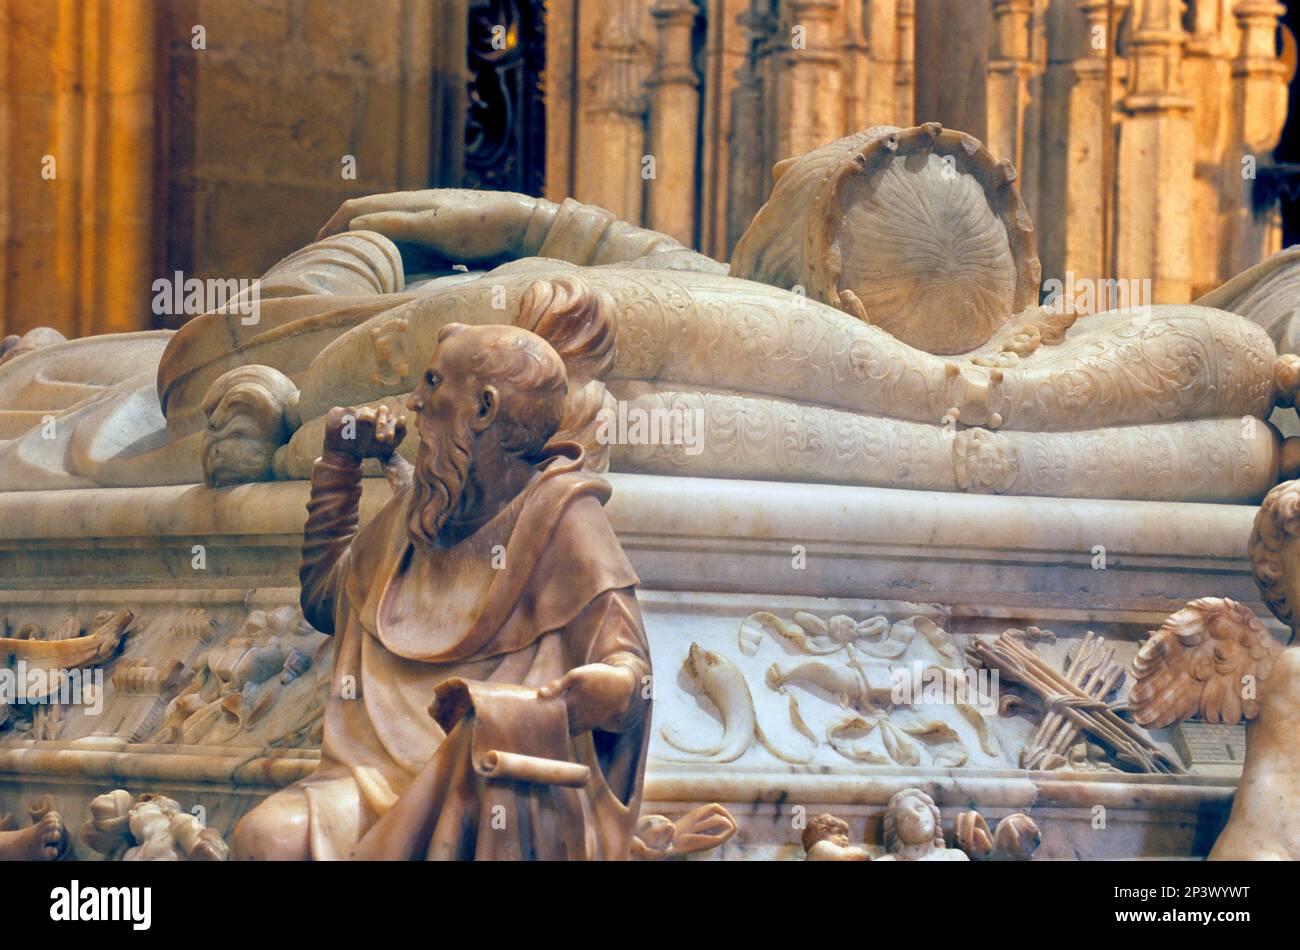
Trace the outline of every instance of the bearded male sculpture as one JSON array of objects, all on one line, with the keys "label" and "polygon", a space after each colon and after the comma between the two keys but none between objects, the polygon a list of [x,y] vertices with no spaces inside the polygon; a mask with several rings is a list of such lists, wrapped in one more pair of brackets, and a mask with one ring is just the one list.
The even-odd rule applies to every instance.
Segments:
[{"label": "bearded male sculpture", "polygon": [[[554,436],[569,431],[566,409],[587,403],[567,382],[566,359],[612,357],[613,334],[600,307],[572,306],[537,325],[540,334],[512,325],[444,326],[421,382],[408,400],[420,441],[415,467],[396,453],[406,426],[385,407],[333,410],[326,421],[323,452],[313,468],[301,572],[303,613],[315,627],[338,638],[334,680],[326,710],[321,765],[312,776],[272,796],[245,817],[234,832],[233,857],[260,859],[620,859],[630,857],[649,735],[649,650],[634,590],[638,580],[603,514],[609,483],[585,470],[582,446]],[[357,531],[363,462],[377,458],[397,491],[366,528]]]}]

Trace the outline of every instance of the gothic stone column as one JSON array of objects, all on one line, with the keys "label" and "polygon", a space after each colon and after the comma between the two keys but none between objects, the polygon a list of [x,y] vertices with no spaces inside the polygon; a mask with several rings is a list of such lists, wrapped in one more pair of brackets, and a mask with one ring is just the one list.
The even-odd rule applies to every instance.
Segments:
[{"label": "gothic stone column", "polygon": [[948,127],[967,132],[982,140],[988,137],[987,81],[993,5],[987,1],[951,3],[946,0],[915,0],[915,97],[917,122],[937,121]]},{"label": "gothic stone column", "polygon": [[697,207],[696,182],[698,155],[698,125],[700,109],[699,79],[693,65],[692,36],[698,8],[692,0],[657,0],[650,13],[654,16],[658,42],[658,57],[651,83],[650,129],[652,154],[655,161],[655,177],[648,185],[649,227],[671,235],[687,246],[694,246],[696,239]]},{"label": "gothic stone column", "polygon": [[1178,0],[1145,0],[1134,9],[1138,20],[1129,38],[1129,89],[1123,103],[1117,167],[1116,238],[1115,277],[1122,280],[1150,279],[1154,303],[1179,303],[1191,300],[1190,245],[1192,190],[1195,151],[1191,114],[1194,102],[1183,93],[1181,76],[1182,52],[1186,36],[1181,24],[1182,3]]},{"label": "gothic stone column", "polygon": [[1287,112],[1287,67],[1276,57],[1274,44],[1279,20],[1286,8],[1273,0],[1243,0],[1232,9],[1239,27],[1239,52],[1232,66],[1231,146],[1224,178],[1225,193],[1236,196],[1229,218],[1223,222],[1223,279],[1232,276],[1280,249],[1281,238],[1280,219],[1276,207],[1260,217],[1253,212],[1253,181],[1242,174],[1243,159],[1252,156],[1256,167],[1277,143]]}]

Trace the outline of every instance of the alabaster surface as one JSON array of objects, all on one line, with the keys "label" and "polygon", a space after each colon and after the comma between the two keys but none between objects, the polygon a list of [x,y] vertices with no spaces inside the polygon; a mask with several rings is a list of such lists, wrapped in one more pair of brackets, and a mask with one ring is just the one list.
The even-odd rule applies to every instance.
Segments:
[{"label": "alabaster surface", "polygon": [[[829,812],[851,823],[853,843],[880,842],[880,812],[895,792],[920,786],[943,808],[950,844],[957,815],[971,803],[992,825],[1020,811],[1035,819],[1043,837],[1036,859],[1206,855],[1225,819],[1241,766],[1242,724],[1229,739],[1202,741],[1192,724],[1151,734],[1188,769],[1177,775],[1129,772],[1097,754],[1050,770],[1022,771],[1017,757],[1039,722],[1028,708],[988,720],[989,755],[974,724],[953,708],[894,709],[870,732],[827,732],[854,712],[815,683],[791,679],[783,692],[767,684],[771,666],[838,659],[800,653],[785,637],[766,632],[750,656],[756,617],[849,619],[875,627],[942,631],[964,656],[971,641],[1038,624],[1058,637],[1035,647],[1055,665],[1092,629],[1128,664],[1144,636],[1186,601],[1211,588],[1246,601],[1255,596],[1245,548],[1254,509],[1243,506],[1043,500],[615,474],[608,516],[641,581],[638,595],[657,678],[642,812],[675,819],[717,800],[740,825],[734,839],[700,857],[798,859],[804,855],[795,815]],[[270,793],[312,773],[318,761],[321,715],[333,664],[324,636],[302,633],[297,574],[305,482],[213,490],[201,486],[11,495],[3,497],[4,612],[10,624],[55,629],[66,616],[130,607],[139,618],[108,668],[105,711],[96,718],[70,706],[57,740],[8,731],[0,743],[0,810],[23,815],[33,797],[53,792],[70,828],[81,826],[92,798],[115,788],[163,793],[186,806],[203,805],[207,824],[230,841],[237,821]],[[741,672],[754,709],[732,720],[686,672],[692,647],[717,654]],[[392,495],[384,479],[367,479],[361,503],[361,520],[371,520]],[[902,729],[926,717],[944,721],[956,741],[927,741]],[[709,749],[726,735],[739,756],[691,756],[667,742],[664,732],[686,745]],[[915,747],[915,764],[892,761],[882,734],[898,726],[897,751]],[[750,717],[774,748],[807,764],[782,760],[743,728]],[[178,661],[197,677],[178,690],[165,673]],[[816,742],[800,732],[789,715],[792,695]],[[920,631],[907,650],[929,657],[932,642]],[[808,549],[805,569],[794,570],[790,551],[797,542]],[[1106,570],[1093,569],[1095,543],[1108,551]],[[205,569],[195,570],[193,544],[205,544]],[[299,673],[282,683],[286,659]]]},{"label": "alabaster surface", "polygon": [[[1042,306],[1034,230],[1010,167],[969,136],[933,125],[873,128],[777,165],[773,190],[726,266],[593,206],[458,189],[383,195],[346,202],[309,245],[269,269],[252,297],[167,332],[64,341],[36,332],[0,353],[0,661],[103,678],[102,703],[0,704],[0,808],[35,823],[0,831],[0,855],[126,859],[575,857],[949,860],[1294,855],[1294,829],[1283,816],[1295,778],[1284,736],[1293,706],[1286,626],[1260,621],[1265,602],[1288,627],[1294,581],[1286,484],[1300,457],[1269,420],[1294,405],[1300,374],[1286,315],[1297,258],[1284,252],[1194,304],[1080,313],[1060,299]],[[1264,685],[1260,700],[1226,701],[1224,679],[1203,676],[1206,630],[1226,631]],[[610,415],[691,419],[686,439],[609,437]],[[488,835],[497,807],[535,819]],[[1204,603],[1240,603],[1224,628]],[[984,686],[954,700],[958,680]],[[900,697],[900,670],[920,692]]]},{"label": "alabaster surface", "polygon": [[1295,860],[1300,857],[1300,829],[1295,816],[1300,797],[1300,765],[1292,739],[1300,696],[1300,652],[1283,644],[1294,638],[1298,585],[1296,538],[1300,482],[1282,483],[1270,492],[1257,512],[1250,538],[1250,555],[1254,577],[1269,611],[1288,627],[1280,643],[1247,606],[1225,598],[1199,598],[1171,616],[1147,642],[1133,662],[1137,683],[1130,699],[1138,723],[1162,728],[1197,716],[1206,723],[1230,726],[1248,722],[1245,765],[1228,824],[1209,855],[1212,860]]},{"label": "alabaster surface", "polygon": [[[1255,501],[1290,468],[1292,451],[1264,421],[1296,385],[1275,363],[1286,332],[1276,316],[1295,260],[1285,255],[1211,295],[1213,306],[1149,306],[1081,315],[1066,296],[1040,307],[1033,226],[1016,192],[1014,171],[968,136],[929,125],[906,131],[880,126],[778,165],[776,189],[726,266],[594,207],[497,193],[442,190],[349,200],[312,243],[265,273],[258,298],[195,319],[175,334],[110,340],[130,358],[93,349],[110,338],[46,346],[12,357],[0,374],[0,486],[7,490],[307,478],[331,407],[401,402],[415,388],[443,325],[530,324],[558,293],[608,311],[617,339],[612,361],[576,368],[594,412],[619,400],[636,410],[674,410],[703,420],[699,449],[615,442],[594,455],[611,470],[842,483],[961,492],[1206,501]],[[408,271],[395,240],[430,260],[468,264],[468,271]],[[409,433],[402,452],[413,459],[416,443]],[[933,203],[955,219],[923,213]]]}]

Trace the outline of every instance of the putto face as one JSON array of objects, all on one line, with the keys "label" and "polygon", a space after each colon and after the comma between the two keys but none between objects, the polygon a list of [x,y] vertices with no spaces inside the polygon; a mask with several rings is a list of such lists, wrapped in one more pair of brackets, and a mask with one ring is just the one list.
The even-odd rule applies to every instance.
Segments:
[{"label": "putto face", "polygon": [[908,845],[920,844],[933,840],[936,831],[932,809],[927,802],[915,795],[909,795],[895,805],[895,824],[899,840]]}]

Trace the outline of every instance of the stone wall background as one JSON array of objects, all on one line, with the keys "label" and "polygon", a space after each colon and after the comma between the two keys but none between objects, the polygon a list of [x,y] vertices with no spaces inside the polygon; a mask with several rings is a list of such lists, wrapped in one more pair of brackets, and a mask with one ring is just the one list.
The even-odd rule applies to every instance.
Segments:
[{"label": "stone wall background", "polygon": [[[355,195],[426,186],[429,177],[430,101],[433,92],[431,0],[181,0],[160,6],[165,83],[161,86],[163,214],[159,216],[168,267],[201,276],[256,277],[276,260],[309,240],[343,199]],[[207,49],[192,49],[194,24],[206,28]],[[346,156],[355,158],[355,178],[344,178]]]},{"label": "stone wall background", "polygon": [[[4,236],[0,289],[0,330],[9,334],[48,324],[71,336],[178,324],[178,319],[151,313],[151,282],[181,269],[187,277],[251,278],[309,239],[345,197],[428,185],[430,178],[433,106],[435,11],[456,4],[434,0],[0,0],[0,158],[6,173],[0,185],[0,235]],[[343,157],[356,157],[356,178],[343,177]],[[55,157],[55,178],[42,178],[44,155]]]},{"label": "stone wall background", "polygon": [[142,288],[147,288],[152,270],[155,111],[153,62],[154,12],[150,0],[38,0],[0,0],[0,331],[19,332],[41,325],[52,325],[71,335],[148,326],[148,310],[140,310]]}]

